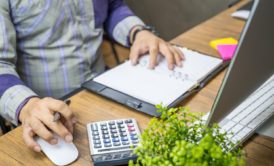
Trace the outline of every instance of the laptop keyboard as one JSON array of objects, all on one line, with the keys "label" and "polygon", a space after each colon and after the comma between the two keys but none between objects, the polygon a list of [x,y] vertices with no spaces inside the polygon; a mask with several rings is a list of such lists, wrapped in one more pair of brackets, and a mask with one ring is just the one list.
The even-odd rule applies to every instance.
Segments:
[{"label": "laptop keyboard", "polygon": [[[223,133],[225,132],[229,133],[228,137],[236,144],[241,143],[254,133],[257,128],[258,128],[274,114],[274,75],[269,79],[259,88],[253,93],[242,103],[222,120],[219,124],[220,128]],[[202,120],[206,121],[208,119],[209,113],[202,117]]]},{"label": "laptop keyboard", "polygon": [[274,75],[270,79],[257,90],[242,103],[232,112],[222,120],[219,124],[223,132],[233,133],[228,135],[234,143],[242,142],[246,139],[259,127],[268,119],[274,114]]}]

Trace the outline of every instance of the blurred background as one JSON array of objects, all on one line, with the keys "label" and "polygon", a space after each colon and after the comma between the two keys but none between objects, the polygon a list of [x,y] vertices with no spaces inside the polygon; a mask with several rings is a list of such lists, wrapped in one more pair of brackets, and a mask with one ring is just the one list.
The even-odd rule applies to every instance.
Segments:
[{"label": "blurred background", "polygon": [[215,15],[220,12],[227,8],[228,6],[234,0],[124,0],[129,5],[136,15],[143,19],[147,24],[155,27],[160,36],[166,40],[170,40],[183,32]]}]

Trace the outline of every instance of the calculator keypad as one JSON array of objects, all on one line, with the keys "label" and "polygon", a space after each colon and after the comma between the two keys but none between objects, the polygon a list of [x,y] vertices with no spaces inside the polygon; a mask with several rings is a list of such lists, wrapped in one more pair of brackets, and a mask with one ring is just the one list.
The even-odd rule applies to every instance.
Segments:
[{"label": "calculator keypad", "polygon": [[138,146],[139,142],[139,138],[140,132],[135,119],[122,119],[120,120],[103,121],[101,122],[89,123],[87,126],[90,145],[91,151],[91,155],[95,155],[114,152],[127,151],[132,150],[131,146],[135,147]]}]

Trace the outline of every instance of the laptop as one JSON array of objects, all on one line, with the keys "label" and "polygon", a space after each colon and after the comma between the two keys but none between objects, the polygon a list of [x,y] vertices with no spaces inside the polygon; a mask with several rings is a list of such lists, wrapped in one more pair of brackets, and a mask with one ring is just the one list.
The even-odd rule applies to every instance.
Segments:
[{"label": "laptop", "polygon": [[211,125],[214,123],[218,123],[223,130],[229,133],[234,133],[230,135],[232,141],[237,144],[244,142],[248,138],[265,122],[273,116],[274,112],[274,44],[274,24],[273,20],[274,12],[273,8],[274,4],[274,0],[255,0],[251,12],[251,14],[242,32],[238,47],[232,60],[216,98],[211,111],[206,118],[207,125]]}]

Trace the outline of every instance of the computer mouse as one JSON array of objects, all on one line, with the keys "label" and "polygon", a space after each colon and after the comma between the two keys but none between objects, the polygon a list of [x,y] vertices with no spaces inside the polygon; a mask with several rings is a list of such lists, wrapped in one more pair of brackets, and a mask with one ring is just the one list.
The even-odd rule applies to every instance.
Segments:
[{"label": "computer mouse", "polygon": [[237,11],[231,14],[231,16],[237,18],[245,20],[247,20],[249,16],[250,12],[249,10],[241,10]]},{"label": "computer mouse", "polygon": [[77,159],[79,153],[76,147],[73,143],[69,143],[65,142],[62,138],[56,135],[53,136],[57,139],[58,139],[58,143],[54,145],[52,145],[44,140],[42,138],[38,137],[35,138],[37,142],[41,147],[42,152],[56,165],[67,165],[71,163]]}]

